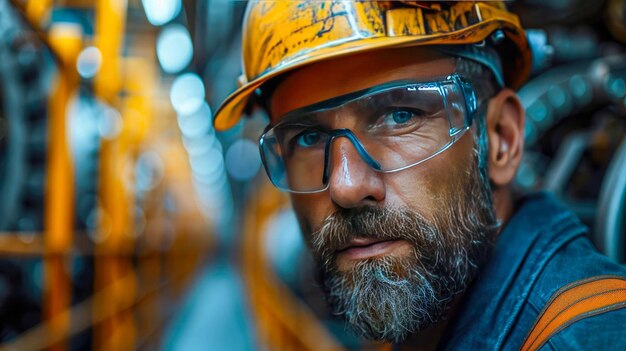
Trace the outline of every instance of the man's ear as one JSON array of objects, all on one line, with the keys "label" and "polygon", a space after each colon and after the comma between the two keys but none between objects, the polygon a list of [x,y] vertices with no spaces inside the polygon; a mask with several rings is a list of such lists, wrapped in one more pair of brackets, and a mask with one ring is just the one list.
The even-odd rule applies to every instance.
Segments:
[{"label": "man's ear", "polygon": [[525,112],[518,97],[514,91],[505,88],[489,101],[487,116],[487,130],[489,141],[489,176],[493,186],[496,188],[506,186],[513,180],[522,157],[524,145],[525,117]]}]

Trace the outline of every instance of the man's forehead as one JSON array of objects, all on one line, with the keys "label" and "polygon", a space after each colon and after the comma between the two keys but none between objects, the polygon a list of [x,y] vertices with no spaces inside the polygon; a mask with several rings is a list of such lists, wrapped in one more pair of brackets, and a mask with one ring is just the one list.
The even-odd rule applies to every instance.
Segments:
[{"label": "man's forehead", "polygon": [[418,48],[406,48],[364,53],[316,63],[305,67],[288,75],[278,84],[271,97],[270,108],[272,119],[281,116],[290,111],[322,101],[374,86],[392,81],[408,79],[423,80],[447,75],[454,71],[454,64],[450,57],[432,49]]}]

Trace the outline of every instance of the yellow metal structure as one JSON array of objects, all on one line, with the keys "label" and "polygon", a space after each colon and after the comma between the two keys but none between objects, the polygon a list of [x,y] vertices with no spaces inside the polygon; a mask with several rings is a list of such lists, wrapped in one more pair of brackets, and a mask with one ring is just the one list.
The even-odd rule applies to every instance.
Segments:
[{"label": "yellow metal structure", "polygon": [[240,88],[228,97],[216,113],[214,124],[217,130],[228,129],[237,123],[252,94],[267,81],[295,69],[312,63],[361,52],[391,48],[430,45],[471,44],[486,40],[495,30],[502,30],[509,45],[504,45],[501,54],[504,67],[504,78],[506,85],[516,89],[523,83],[531,69],[531,53],[518,17],[507,11],[501,1],[476,2],[466,1],[436,3],[409,1],[274,1],[254,0],[249,3],[243,25],[243,74],[239,80]]},{"label": "yellow metal structure", "polygon": [[[43,233],[30,233],[33,237],[29,243],[19,238],[25,233],[1,233],[0,238],[0,254],[28,258],[39,257],[43,259],[44,296],[42,303],[44,313],[42,323],[5,344],[0,344],[0,350],[66,350],[71,337],[92,327],[94,350],[129,350],[139,348],[156,349],[168,312],[181,296],[211,248],[210,223],[195,204],[190,169],[182,142],[171,131],[175,126],[174,111],[160,106],[164,98],[159,89],[158,68],[144,51],[130,57],[125,46],[127,0],[94,0],[95,34],[93,39],[85,37],[80,25],[48,23],[54,1],[42,0],[15,1],[11,3],[21,12],[51,51],[58,65],[58,73],[49,98],[49,128],[46,169],[45,217]],[[102,64],[94,82],[94,95],[114,110],[119,111],[119,131],[102,142],[99,158],[98,222],[94,241],[89,241],[87,233],[75,229],[75,190],[74,161],[71,156],[68,114],[72,100],[79,90],[80,80],[76,66],[78,55],[88,45],[94,45],[102,54]],[[147,151],[158,154],[163,163],[163,180],[140,200],[135,197],[134,169],[140,154]],[[78,255],[93,256],[94,270],[93,296],[73,304],[71,258]],[[176,212],[167,212],[162,208],[166,200],[176,204]],[[137,228],[136,209],[143,211],[143,228]],[[161,123],[154,123],[158,116]]]},{"label": "yellow metal structure", "polygon": [[49,19],[49,10],[51,9],[53,1],[51,0],[29,0],[26,4],[25,12],[26,16],[30,22],[38,26],[45,22]]},{"label": "yellow metal structure", "polygon": [[[60,73],[57,79],[55,90],[50,99],[50,129],[48,151],[48,170],[47,175],[44,232],[44,247],[48,257],[44,263],[45,285],[44,294],[44,317],[52,321],[52,333],[60,333],[70,327],[70,319],[57,316],[67,316],[63,313],[70,305],[71,297],[69,272],[67,271],[68,261],[66,255],[71,248],[73,239],[74,203],[74,175],[67,134],[67,109],[68,103],[79,82],[78,74],[74,68],[76,60],[82,47],[82,29],[76,25],[60,24],[52,27],[49,36],[49,43],[55,52],[60,53],[59,57],[61,62]],[[62,345],[57,343],[52,349],[57,350],[67,349]]]},{"label": "yellow metal structure", "polygon": [[103,60],[98,74],[94,83],[96,94],[108,102],[113,103],[122,87],[120,63],[125,35],[125,30],[127,6],[127,0],[95,0],[95,45],[101,53]]},{"label": "yellow metal structure", "polygon": [[[96,246],[97,251],[113,252],[123,250],[132,250],[134,243],[130,234],[133,232],[132,224],[133,192],[125,184],[125,174],[135,151],[135,143],[132,143],[132,129],[126,125],[121,127],[120,133],[111,140],[103,140],[101,147],[101,163],[99,193],[101,204],[101,214],[97,230],[102,239]],[[121,88],[121,63],[126,20],[127,4],[126,0],[96,0],[95,5],[95,33],[94,42],[103,57],[102,64],[94,82],[95,93],[112,106],[119,109],[121,105],[119,95]],[[129,284],[122,289],[111,290],[107,299],[110,303],[103,305],[94,305],[94,314],[100,314],[99,309],[107,309],[123,301],[124,296],[130,296],[132,300],[137,294],[137,285],[131,263],[127,258],[114,255],[99,255],[94,263],[94,291],[100,291],[121,278],[130,274]],[[102,321],[94,329],[93,350],[131,350],[135,344],[136,334],[132,312],[127,310]]]}]

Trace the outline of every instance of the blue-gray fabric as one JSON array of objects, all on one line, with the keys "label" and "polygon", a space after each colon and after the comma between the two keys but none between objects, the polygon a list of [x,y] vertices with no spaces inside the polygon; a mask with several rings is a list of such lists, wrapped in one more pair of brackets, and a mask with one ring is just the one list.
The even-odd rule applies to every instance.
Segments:
[{"label": "blue-gray fabric", "polygon": [[[498,237],[487,262],[475,280],[464,295],[459,308],[450,319],[450,324],[439,346],[439,350],[519,350],[524,340],[547,301],[560,288],[575,281],[601,275],[614,275],[626,277],[626,268],[612,261],[598,252],[586,236],[586,227],[550,193],[539,193],[525,197]],[[553,336],[541,350],[626,350],[626,307],[580,320]]]}]

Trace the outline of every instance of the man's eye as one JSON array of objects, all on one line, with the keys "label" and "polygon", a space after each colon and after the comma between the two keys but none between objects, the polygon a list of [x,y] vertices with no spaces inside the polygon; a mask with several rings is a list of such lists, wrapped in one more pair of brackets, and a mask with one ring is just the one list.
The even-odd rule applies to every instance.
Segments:
[{"label": "man's eye", "polygon": [[395,123],[402,124],[403,124],[409,121],[414,115],[412,112],[400,110],[401,111],[395,111],[391,113],[391,117]]},{"label": "man's eye", "polygon": [[314,146],[322,141],[322,134],[318,131],[314,131],[308,130],[310,131],[304,131],[297,135],[295,139],[296,143],[299,147],[303,147],[306,148]]},{"label": "man's eye", "polygon": [[387,126],[392,127],[409,124],[413,123],[415,119],[417,119],[421,116],[412,111],[408,110],[396,110],[386,114],[383,118],[382,124]]}]

